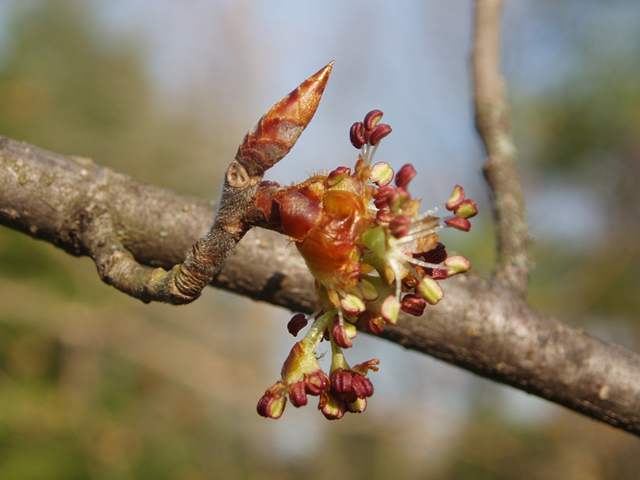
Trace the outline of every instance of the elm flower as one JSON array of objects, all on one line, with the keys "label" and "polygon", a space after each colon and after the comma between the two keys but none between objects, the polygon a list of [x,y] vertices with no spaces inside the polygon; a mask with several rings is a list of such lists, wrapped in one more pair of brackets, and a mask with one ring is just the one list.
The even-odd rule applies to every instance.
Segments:
[{"label": "elm flower", "polygon": [[[357,122],[350,128],[350,141],[360,152],[354,170],[341,166],[325,175],[315,175],[300,184],[284,187],[269,183],[269,194],[259,200],[266,218],[296,245],[315,280],[319,310],[311,316],[296,314],[288,324],[289,331],[295,336],[312,320],[309,332],[293,348],[283,367],[281,379],[265,393],[258,405],[258,412],[265,417],[279,418],[283,413],[287,398],[297,407],[307,404],[307,395],[320,396],[319,408],[328,419],[338,419],[348,412],[363,412],[374,387],[366,376],[369,370],[377,371],[377,358],[350,368],[344,357],[343,349],[351,348],[358,328],[379,334],[386,324],[396,324],[400,310],[419,317],[428,305],[436,305],[445,296],[440,281],[470,269],[470,261],[461,255],[449,256],[437,233],[447,227],[468,231],[471,225],[469,219],[477,214],[476,202],[466,198],[464,189],[457,185],[447,203],[422,213],[418,212],[421,201],[413,198],[407,188],[418,172],[409,163],[396,172],[385,162],[372,163],[381,140],[392,132],[391,126],[380,123],[383,113],[375,109],[366,115],[363,122]],[[322,371],[315,352],[324,339],[331,343],[332,362],[329,376]],[[448,212],[442,217],[435,216],[440,211]]]}]

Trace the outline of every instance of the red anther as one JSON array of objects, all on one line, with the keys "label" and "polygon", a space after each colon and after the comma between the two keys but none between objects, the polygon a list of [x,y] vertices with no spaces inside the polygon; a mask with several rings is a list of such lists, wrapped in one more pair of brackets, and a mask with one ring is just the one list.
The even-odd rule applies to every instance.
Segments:
[{"label": "red anther", "polygon": [[308,323],[308,321],[305,315],[301,313],[294,315],[288,323],[287,328],[289,332],[292,336],[296,337],[300,330],[304,328]]},{"label": "red anther", "polygon": [[353,345],[347,334],[346,329],[338,322],[334,322],[331,333],[333,340],[336,344],[342,348],[351,348]]},{"label": "red anther", "polygon": [[407,235],[410,231],[411,219],[406,215],[398,215],[391,220],[389,224],[389,230],[391,234],[396,238],[401,238]]},{"label": "red anther", "polygon": [[351,169],[344,166],[340,166],[334,170],[329,173],[327,179],[327,186],[332,187],[351,174]]},{"label": "red anther", "polygon": [[305,381],[301,381],[295,383],[289,387],[288,391],[290,400],[293,405],[298,408],[307,404],[308,402],[307,395],[305,389]]},{"label": "red anther", "polygon": [[393,216],[389,208],[382,208],[384,209],[379,209],[376,214],[376,218],[378,225],[385,224],[389,224],[394,217]]},{"label": "red anther", "polygon": [[457,229],[462,231],[469,232],[471,224],[467,219],[456,217],[443,221],[446,225]]},{"label": "red anther", "polygon": [[454,211],[457,216],[463,218],[471,218],[477,215],[478,211],[475,201],[471,199],[467,199],[462,202]]},{"label": "red anther", "polygon": [[417,317],[421,316],[423,314],[426,307],[427,303],[424,299],[419,296],[415,294],[408,294],[402,299],[401,306],[401,310],[407,313]]},{"label": "red anther", "polygon": [[460,204],[464,201],[465,197],[465,193],[464,189],[460,185],[456,185],[452,194],[450,198],[446,204],[446,208],[451,211],[456,210]]},{"label": "red anther", "polygon": [[364,398],[372,396],[374,392],[373,386],[370,380],[365,377],[360,375],[354,374],[351,381],[352,385],[352,389],[355,394],[358,398]]},{"label": "red anther", "polygon": [[316,396],[320,395],[322,391],[326,389],[329,383],[327,376],[322,372],[318,372],[305,378],[305,390],[307,394]]},{"label": "red anther", "polygon": [[382,111],[376,109],[369,112],[365,115],[364,120],[364,127],[366,131],[371,131],[379,122],[383,115]]},{"label": "red anther", "polygon": [[350,394],[352,391],[352,373],[347,370],[339,369],[334,372],[331,376],[331,386],[333,390],[338,393],[345,394]]},{"label": "red anther", "polygon": [[357,122],[352,125],[350,132],[350,140],[352,144],[355,148],[359,149],[367,143],[364,134],[365,134],[364,127],[362,122]]},{"label": "red anther", "polygon": [[437,246],[429,251],[416,254],[412,255],[416,258],[421,259],[426,262],[434,264],[439,264],[443,262],[447,258],[447,254],[445,245],[440,242],[438,242]]},{"label": "red anther", "polygon": [[387,185],[387,186],[379,188],[374,198],[374,204],[376,208],[381,209],[391,206],[399,198],[400,194],[397,188],[391,185]]},{"label": "red anther", "polygon": [[431,269],[430,275],[434,280],[445,279],[449,277],[449,274],[447,270],[441,269]]},{"label": "red anther", "polygon": [[383,138],[387,136],[392,132],[392,128],[386,124],[379,124],[374,127],[369,136],[369,143],[374,146]]},{"label": "red anther", "polygon": [[406,164],[398,171],[395,178],[395,182],[398,187],[402,188],[406,188],[410,181],[414,178],[417,173],[414,167],[410,164]]},{"label": "red anther", "polygon": [[366,324],[366,329],[371,333],[375,335],[377,335],[381,334],[384,330],[382,326],[378,323],[372,320],[369,320]]}]

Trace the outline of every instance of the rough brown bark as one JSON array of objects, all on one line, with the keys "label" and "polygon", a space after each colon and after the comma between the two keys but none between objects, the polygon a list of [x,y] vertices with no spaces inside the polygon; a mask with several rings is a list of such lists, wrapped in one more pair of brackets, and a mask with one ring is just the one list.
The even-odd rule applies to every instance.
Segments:
[{"label": "rough brown bark", "polygon": [[[484,376],[550,400],[640,436],[640,356],[623,348],[600,341],[579,330],[566,326],[526,304],[520,295],[498,281],[467,275],[448,279],[446,297],[420,317],[401,316],[397,326],[386,328],[382,336],[407,348],[426,353]],[[0,136],[0,224],[52,243],[74,255],[91,255],[93,246],[101,243],[100,236],[116,235],[138,263],[166,268],[181,262],[194,241],[206,232],[215,209],[210,202],[180,195],[99,166],[86,159],[55,154]],[[212,283],[218,287],[295,311],[311,312],[316,304],[313,282],[302,260],[281,234],[254,228],[247,235]],[[101,218],[108,216],[113,227],[101,224]]]},{"label": "rough brown bark", "polygon": [[500,23],[503,0],[476,0],[473,50],[471,60],[474,84],[474,96],[476,115],[476,126],[487,152],[487,157],[483,170],[493,196],[492,203],[496,224],[498,247],[498,256],[494,277],[505,286],[524,296],[528,288],[528,275],[532,264],[531,241],[521,181],[517,163],[517,153],[513,142],[509,109],[505,94],[505,83],[500,73]]}]

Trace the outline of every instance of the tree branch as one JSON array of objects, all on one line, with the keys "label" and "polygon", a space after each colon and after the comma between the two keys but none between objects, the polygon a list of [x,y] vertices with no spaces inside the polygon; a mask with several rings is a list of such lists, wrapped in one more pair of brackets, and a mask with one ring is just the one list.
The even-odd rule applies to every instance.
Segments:
[{"label": "tree branch", "polygon": [[[499,382],[511,385],[640,436],[640,356],[617,346],[610,345],[536,311],[518,295],[498,282],[468,274],[448,279],[445,299],[418,318],[401,314],[397,327],[387,327],[381,336],[408,348],[428,354]],[[99,166],[86,159],[55,154],[0,136],[0,224],[52,243],[74,255],[96,255],[91,249],[96,245],[104,249],[114,238],[126,249],[124,253],[141,265],[169,268],[181,262],[192,243],[206,231],[215,209],[208,201],[186,197]],[[312,312],[316,304],[313,282],[304,263],[282,235],[266,230],[252,229],[212,281],[212,285],[295,311]]]},{"label": "tree branch", "polygon": [[[493,279],[483,279],[471,274],[447,280],[447,296],[419,318],[401,315],[395,327],[387,326],[381,336],[411,349],[426,353],[496,381],[510,385],[640,436],[640,356],[617,346],[607,344],[539,312],[523,301],[530,263],[530,241],[502,81],[499,75],[499,17],[501,2],[496,0],[476,1],[476,32],[473,59],[478,129],[489,153],[484,170],[494,195],[500,249],[497,269]],[[181,263],[194,241],[206,232],[215,209],[211,203],[180,195],[93,164],[89,159],[54,154],[0,136],[0,224],[54,244],[75,256],[92,256],[104,281],[142,300],[161,299],[150,294],[149,281],[157,281],[152,266],[168,270]],[[246,231],[243,222],[260,221],[261,211],[242,208],[225,215],[225,193],[219,210],[224,218],[235,218],[234,229],[218,221],[224,236],[232,240],[225,249],[213,248],[215,268],[204,262],[205,275],[196,275],[199,284],[211,278],[212,285],[292,310],[310,313],[316,304],[312,278],[303,262],[280,234],[258,229],[250,231],[225,264],[223,260]],[[242,163],[258,151],[250,147],[239,155],[238,162],[251,180],[247,182],[254,188],[270,163]],[[208,248],[201,241],[193,260],[198,272],[199,253]],[[198,292],[188,287],[185,292],[195,298]],[[266,125],[260,123],[254,133]]]},{"label": "tree branch", "polygon": [[475,9],[475,26],[472,62],[476,116],[476,125],[486,149],[488,157],[483,167],[484,173],[493,195],[492,203],[496,220],[498,243],[498,259],[495,271],[495,279],[524,297],[528,287],[528,275],[532,264],[531,241],[521,182],[517,164],[517,153],[512,139],[509,109],[505,95],[504,81],[500,73],[500,24],[502,5],[502,0],[476,0]]}]

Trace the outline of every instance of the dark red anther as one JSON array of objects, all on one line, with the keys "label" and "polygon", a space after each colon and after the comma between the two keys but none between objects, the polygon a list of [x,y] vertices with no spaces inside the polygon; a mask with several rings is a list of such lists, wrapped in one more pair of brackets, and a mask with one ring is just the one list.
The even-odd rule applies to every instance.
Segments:
[{"label": "dark red anther", "polygon": [[338,393],[345,394],[350,394],[352,390],[352,372],[347,370],[339,369],[334,372],[331,376],[331,386],[333,390]]},{"label": "dark red anther", "polygon": [[287,328],[289,332],[292,336],[296,337],[299,332],[309,323],[305,315],[301,313],[294,315],[288,323]]},{"label": "dark red anther", "polygon": [[467,219],[456,217],[443,221],[446,225],[457,229],[462,231],[469,232],[471,224]]},{"label": "dark red anther", "polygon": [[449,274],[447,270],[441,269],[431,269],[430,275],[434,280],[445,279],[449,277]]},{"label": "dark red anther", "polygon": [[395,182],[398,187],[402,188],[406,188],[410,181],[414,178],[417,173],[414,167],[410,164],[406,164],[398,171],[395,178]]},{"label": "dark red anther", "polygon": [[393,218],[393,217],[389,208],[382,208],[384,209],[379,209],[376,214],[376,218],[378,225],[387,224],[389,224]]},{"label": "dark red anther", "polygon": [[374,392],[373,386],[370,380],[365,377],[360,375],[354,374],[351,381],[352,385],[352,389],[358,398],[364,398],[372,396]]},{"label": "dark red anther", "polygon": [[379,124],[374,127],[369,136],[369,143],[374,146],[383,138],[387,136],[392,132],[392,128],[387,124]]},{"label": "dark red anther", "polygon": [[411,226],[411,219],[406,215],[398,215],[391,220],[389,224],[389,230],[391,234],[396,238],[401,238],[409,234]]},{"label": "dark red anther", "polygon": [[424,299],[419,296],[415,294],[408,294],[402,299],[401,306],[401,310],[407,313],[417,317],[421,316],[423,314],[426,307],[427,303]]},{"label": "dark red anther", "polygon": [[300,381],[290,386],[288,390],[291,403],[297,408],[306,405],[308,402],[304,381]]},{"label": "dark red anther", "polygon": [[342,348],[351,348],[353,345],[347,334],[346,329],[340,323],[336,321],[333,325],[331,333],[334,343]]},{"label": "dark red anther", "polygon": [[400,194],[397,188],[391,185],[387,185],[387,186],[379,188],[378,191],[374,197],[374,204],[378,209],[382,209],[386,207],[389,207],[394,204],[397,199],[399,198]]},{"label": "dark red anther", "polygon": [[419,258],[426,262],[435,264],[439,264],[443,262],[447,258],[447,254],[445,245],[440,242],[438,242],[437,246],[429,251],[417,254],[414,254],[414,258]]},{"label": "dark red anther", "polygon": [[378,124],[383,115],[382,111],[376,109],[369,112],[365,115],[364,120],[364,129],[367,131],[372,131],[374,127]]},{"label": "dark red anther", "polygon": [[350,140],[352,144],[355,148],[359,149],[367,143],[365,139],[364,133],[364,127],[362,122],[356,122],[351,126],[350,133]]},{"label": "dark red anther", "polygon": [[340,166],[328,174],[327,183],[328,187],[331,187],[335,185],[351,174],[351,169],[344,166]]},{"label": "dark red anther", "polygon": [[322,391],[326,389],[329,383],[329,380],[324,372],[318,372],[305,378],[305,390],[307,394],[316,396],[320,395]]}]

